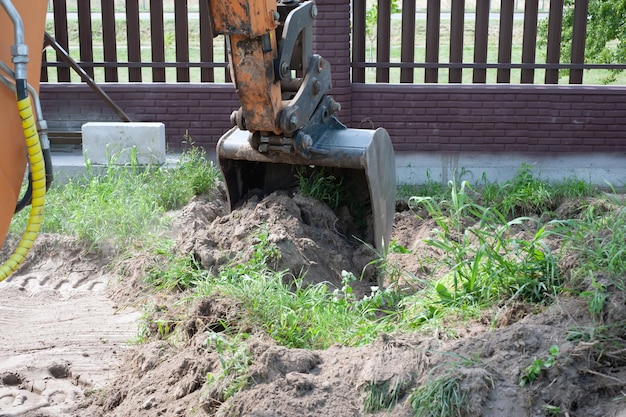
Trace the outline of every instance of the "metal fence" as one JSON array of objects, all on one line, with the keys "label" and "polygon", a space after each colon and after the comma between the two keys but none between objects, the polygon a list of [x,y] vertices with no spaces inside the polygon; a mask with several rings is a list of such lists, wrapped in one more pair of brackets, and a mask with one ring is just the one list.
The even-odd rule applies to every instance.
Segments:
[{"label": "metal fence", "polygon": [[[490,0],[471,2],[474,7],[468,11],[466,0],[451,0],[449,12],[442,13],[440,0],[427,0],[426,13],[416,13],[415,0],[402,0],[400,20],[392,13],[390,0],[377,0],[376,30],[373,34],[367,23],[368,8],[365,0],[353,0],[353,35],[352,56],[353,82],[447,83],[534,83],[557,84],[561,74],[568,71],[569,75],[565,82],[571,84],[582,84],[585,70],[605,70],[626,69],[626,64],[594,64],[585,62],[585,43],[589,0],[575,0],[573,25],[572,30],[570,62],[560,63],[562,43],[564,0],[550,0],[548,11],[539,11],[540,0],[526,0],[521,12],[517,0],[499,0],[498,9],[492,9]],[[547,19],[547,43],[545,51],[538,48],[538,21]],[[424,27],[417,27],[415,16],[423,15]],[[369,50],[376,52],[367,56],[368,31],[371,44]],[[375,76],[368,74],[367,69],[374,69]]]},{"label": "metal fence", "polygon": [[[173,2],[174,12],[164,12],[164,0],[150,0],[147,12],[140,11],[139,0],[125,0],[122,12],[114,0],[101,0],[96,11],[92,10],[92,0],[75,0],[76,11],[68,11],[68,0],[52,0],[53,28],[53,38],[73,59],[78,54],[78,63],[88,75],[100,82],[205,82],[228,81],[224,52],[223,39],[213,37],[209,13],[208,1],[178,0]],[[67,60],[60,54],[45,50],[43,56],[42,81],[72,82],[79,78],[72,76]],[[76,25],[78,29],[77,44],[70,45],[70,37]],[[193,12],[188,11],[193,3]],[[190,75],[195,71],[195,79]]]},{"label": "metal fence", "polygon": [[[442,10],[442,0],[425,0],[426,12],[416,10],[416,0],[401,0],[401,13],[393,13],[391,0],[352,0],[352,83],[464,83],[581,84],[588,70],[626,69],[626,64],[595,64],[585,62],[585,42],[589,0],[576,0],[570,62],[560,63],[563,25],[564,0],[550,0],[548,10],[541,10],[546,0],[525,0],[521,10],[518,0],[500,0],[495,8],[490,0],[453,0],[445,3],[446,10]],[[223,38],[213,38],[207,0],[174,0],[172,12],[164,10],[164,0],[150,0],[147,11],[140,11],[140,0],[101,0],[95,12],[92,8],[97,0],[71,0],[76,9],[68,12],[68,0],[52,0],[54,40],[97,82],[228,82]],[[66,58],[54,51],[44,52],[42,81],[71,82],[80,79],[72,75]],[[547,19],[547,44],[544,50],[538,47],[538,22]],[[366,17],[375,3],[377,9],[375,26]],[[78,44],[70,45],[70,35],[75,32],[74,25],[78,30]],[[562,76],[564,72],[570,74],[565,80]]]}]

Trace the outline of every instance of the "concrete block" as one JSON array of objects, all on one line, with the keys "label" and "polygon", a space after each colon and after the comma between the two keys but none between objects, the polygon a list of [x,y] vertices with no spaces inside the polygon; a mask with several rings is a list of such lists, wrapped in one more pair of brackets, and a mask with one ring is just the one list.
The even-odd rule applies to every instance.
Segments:
[{"label": "concrete block", "polygon": [[127,164],[131,162],[131,155],[134,151],[138,162],[142,165],[153,164],[164,164],[166,155],[165,128],[164,123],[156,122],[90,122],[82,125],[82,132],[83,152],[86,158],[93,164]]}]

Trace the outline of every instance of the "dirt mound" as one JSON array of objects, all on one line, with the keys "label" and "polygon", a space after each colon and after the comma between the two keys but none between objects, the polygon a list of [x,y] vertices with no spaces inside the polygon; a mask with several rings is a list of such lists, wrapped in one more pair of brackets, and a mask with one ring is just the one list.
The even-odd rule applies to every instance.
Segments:
[{"label": "dirt mound", "polygon": [[213,270],[235,259],[244,263],[253,256],[256,244],[263,238],[277,247],[281,254],[273,259],[270,266],[276,271],[288,271],[293,277],[303,277],[307,283],[325,282],[338,288],[342,287],[342,271],[348,271],[360,278],[364,272],[363,280],[357,281],[354,290],[358,296],[369,294],[377,279],[377,268],[365,268],[375,257],[377,253],[349,234],[347,222],[343,220],[326,205],[311,197],[298,194],[291,196],[285,191],[278,191],[271,194],[260,201],[255,197],[233,212],[225,214],[224,202],[209,202],[198,198],[191,202],[181,213],[180,230],[177,245],[182,252],[193,253],[204,269]]}]

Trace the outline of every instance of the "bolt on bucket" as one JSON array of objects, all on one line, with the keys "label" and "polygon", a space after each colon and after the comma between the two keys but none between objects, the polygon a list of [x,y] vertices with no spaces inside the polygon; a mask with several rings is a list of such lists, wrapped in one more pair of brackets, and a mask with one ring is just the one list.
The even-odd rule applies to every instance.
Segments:
[{"label": "bolt on bucket", "polygon": [[354,222],[348,233],[376,247],[381,254],[386,251],[390,238],[395,208],[396,179],[393,148],[388,133],[382,128],[376,130],[350,129],[338,123],[332,128],[325,129],[311,142],[307,134],[299,135],[295,142],[295,148],[301,147],[300,152],[261,152],[250,144],[251,133],[235,127],[222,136],[217,145],[217,158],[225,180],[230,208],[234,209],[251,195],[266,195],[276,190],[297,188],[299,180],[321,175],[334,180],[338,189],[337,205],[347,208]]}]

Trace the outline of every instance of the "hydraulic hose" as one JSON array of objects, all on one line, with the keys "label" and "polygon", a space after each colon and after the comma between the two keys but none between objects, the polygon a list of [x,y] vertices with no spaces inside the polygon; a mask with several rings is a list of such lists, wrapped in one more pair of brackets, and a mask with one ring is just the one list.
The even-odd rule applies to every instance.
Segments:
[{"label": "hydraulic hose", "polygon": [[5,263],[0,268],[0,282],[16,271],[32,247],[40,229],[43,218],[46,188],[46,174],[43,153],[41,147],[38,133],[36,128],[30,100],[26,91],[26,85],[25,80],[16,80],[18,100],[18,107],[26,142],[29,163],[31,168],[32,180],[32,200],[29,218],[25,231],[21,239],[13,253]]},{"label": "hydraulic hose", "polygon": [[21,18],[10,1],[6,0],[0,0],[0,4],[5,10],[13,22],[15,29],[15,44],[12,49],[13,61],[15,65],[15,86],[18,110],[25,139],[32,180],[32,201],[30,213],[25,231],[18,245],[5,263],[0,266],[0,281],[2,281],[15,271],[25,259],[27,254],[32,247],[40,229],[43,218],[46,188],[46,171],[43,153],[31,105],[26,78],[26,62],[28,62],[28,49],[24,41],[24,28]]}]

